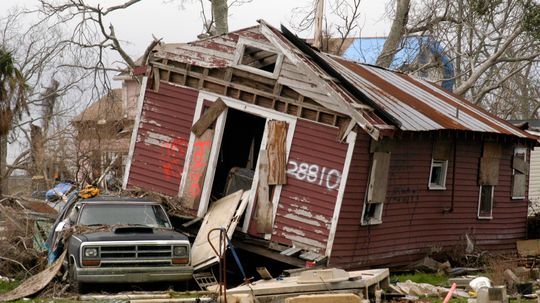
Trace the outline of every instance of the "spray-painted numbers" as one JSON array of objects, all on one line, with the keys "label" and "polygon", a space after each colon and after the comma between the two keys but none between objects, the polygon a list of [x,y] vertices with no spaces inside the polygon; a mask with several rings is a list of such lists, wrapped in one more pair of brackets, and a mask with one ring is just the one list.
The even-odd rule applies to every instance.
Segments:
[{"label": "spray-painted numbers", "polygon": [[296,179],[323,186],[330,190],[334,190],[338,188],[341,180],[341,172],[338,170],[325,167],[321,167],[316,164],[310,164],[303,162],[299,163],[293,160],[288,161],[289,167],[286,173],[296,178]]}]

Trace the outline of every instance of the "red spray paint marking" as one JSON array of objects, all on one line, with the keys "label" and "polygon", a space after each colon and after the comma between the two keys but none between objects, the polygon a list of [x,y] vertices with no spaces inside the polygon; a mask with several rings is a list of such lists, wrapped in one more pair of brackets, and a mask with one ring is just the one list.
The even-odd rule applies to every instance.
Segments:
[{"label": "red spray paint marking", "polygon": [[212,144],[208,141],[194,142],[193,158],[190,167],[189,172],[190,172],[188,177],[190,182],[189,195],[194,199],[198,199],[202,191],[201,186],[201,180],[207,167],[207,163],[204,158],[206,148]]},{"label": "red spray paint marking", "polygon": [[176,138],[172,141],[163,144],[164,151],[162,155],[162,160],[165,162],[162,166],[163,173],[165,178],[169,180],[175,176],[179,176],[181,174],[180,167],[182,158],[185,158],[188,142],[183,138]]}]

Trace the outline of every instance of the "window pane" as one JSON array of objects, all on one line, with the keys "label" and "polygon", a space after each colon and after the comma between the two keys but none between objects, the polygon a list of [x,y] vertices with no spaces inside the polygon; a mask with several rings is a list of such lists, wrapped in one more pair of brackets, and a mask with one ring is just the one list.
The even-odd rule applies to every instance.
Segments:
[{"label": "window pane", "polygon": [[493,186],[483,185],[485,186],[481,186],[480,199],[479,213],[479,217],[491,217],[492,211],[492,198]]},{"label": "window pane", "polygon": [[441,184],[442,174],[442,167],[440,166],[435,166],[435,164],[433,165],[431,176],[431,181],[430,179],[431,184],[438,185],[443,185]]},{"label": "window pane", "polygon": [[87,204],[83,207],[80,219],[78,224],[85,225],[113,225],[117,224],[122,225],[141,225],[153,227],[170,227],[162,208],[156,205],[141,205],[93,204]]}]

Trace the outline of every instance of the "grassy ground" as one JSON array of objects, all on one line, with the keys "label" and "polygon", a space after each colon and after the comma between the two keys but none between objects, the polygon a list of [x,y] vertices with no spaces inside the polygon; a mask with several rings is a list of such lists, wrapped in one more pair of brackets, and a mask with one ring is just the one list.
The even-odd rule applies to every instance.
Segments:
[{"label": "grassy ground", "polygon": [[392,281],[398,280],[400,282],[404,282],[408,280],[418,283],[426,283],[437,286],[449,287],[448,280],[448,276],[441,274],[417,273],[412,273],[410,274],[406,274],[392,275],[391,278]]}]

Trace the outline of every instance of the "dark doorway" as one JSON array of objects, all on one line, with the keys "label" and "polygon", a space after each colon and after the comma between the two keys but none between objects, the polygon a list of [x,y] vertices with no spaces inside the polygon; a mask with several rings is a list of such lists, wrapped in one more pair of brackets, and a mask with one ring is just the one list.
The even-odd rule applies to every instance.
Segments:
[{"label": "dark doorway", "polygon": [[[222,138],[221,146],[212,189],[212,199],[215,200],[224,196],[233,189],[241,188],[248,191],[251,188],[250,175],[252,179],[258,157],[266,121],[266,119],[261,117],[230,108],[228,110],[226,123]],[[232,181],[235,185],[231,186]]]}]

